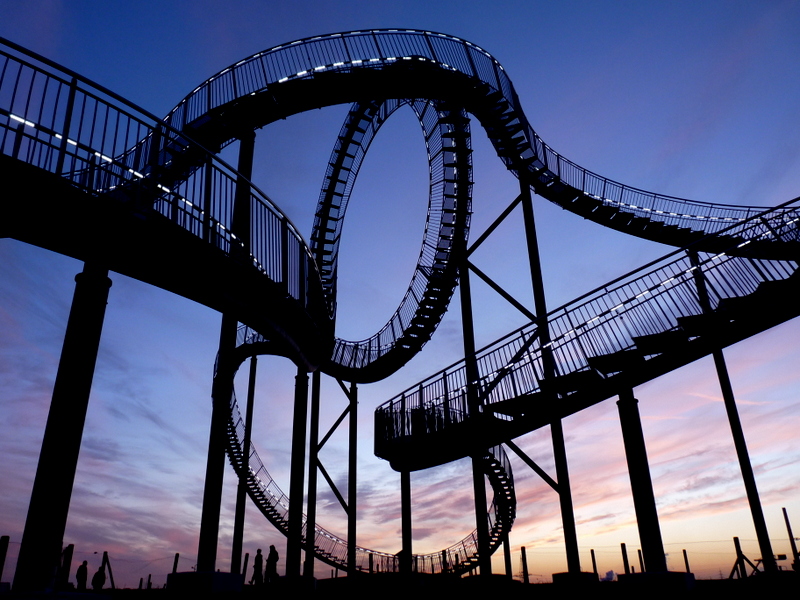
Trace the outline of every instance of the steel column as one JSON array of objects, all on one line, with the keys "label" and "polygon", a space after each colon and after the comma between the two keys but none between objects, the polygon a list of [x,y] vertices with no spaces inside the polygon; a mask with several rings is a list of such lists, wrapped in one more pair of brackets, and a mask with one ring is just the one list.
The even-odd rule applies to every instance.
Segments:
[{"label": "steel column", "polygon": [[303,572],[304,577],[314,578],[315,539],[317,488],[318,469],[320,394],[321,379],[319,370],[313,372],[312,378],[311,404],[309,434],[308,484],[306,529],[307,531]]},{"label": "steel column", "polygon": [[107,269],[93,263],[85,263],[83,271],[75,277],[76,283],[51,402],[20,549],[14,581],[14,590],[18,592],[36,592],[51,587],[58,568],[93,378],[111,281]]},{"label": "steel column", "polygon": [[[465,266],[461,269],[460,278],[460,295],[462,319],[463,340],[467,381],[467,404],[470,418],[474,423],[483,418],[476,387],[479,376],[476,359],[469,270]],[[485,480],[481,464],[483,455],[472,455],[473,492],[477,534],[478,560],[481,575],[491,575],[490,539],[489,541]]]},{"label": "steel column", "polygon": [[657,511],[638,406],[638,401],[634,396],[632,390],[628,389],[620,393],[617,402],[637,522],[644,561],[648,572],[666,572],[667,568]]},{"label": "steel column", "polygon": [[295,382],[291,467],[290,477],[289,516],[286,559],[286,577],[297,577],[301,574],[302,529],[306,433],[306,424],[308,413],[308,375],[303,367],[299,367]]},{"label": "steel column", "polygon": [[[728,418],[740,468],[762,557],[762,562],[765,572],[777,572],[778,567],[774,557],[752,466],[729,375],[722,350],[717,348],[712,353],[719,382]],[[695,267],[693,274],[698,291],[699,301],[704,313],[711,313],[711,307],[704,276],[700,267],[699,258],[696,252],[689,252],[691,264]]]},{"label": "steel column", "polygon": [[410,471],[405,470],[400,472],[401,478],[401,516],[402,548],[400,554],[400,572],[407,575],[411,573],[412,541],[411,499],[411,492]]},{"label": "steel column", "polygon": [[249,475],[249,463],[251,440],[253,411],[257,365],[257,356],[251,356],[250,363],[247,401],[245,419],[245,426],[242,447],[242,456],[241,475],[238,483],[232,546],[231,573],[241,573],[241,561],[247,492],[247,479]]},{"label": "steel column", "polygon": [[222,318],[216,375],[212,387],[212,411],[206,471],[198,548],[197,572],[214,572],[216,568],[216,561],[225,461],[227,426],[230,413],[230,403],[233,386],[234,369],[232,365],[231,354],[235,348],[238,323],[237,319],[228,314],[223,314]]},{"label": "steel column", "polygon": [[[556,376],[556,368],[552,354],[547,345],[550,340],[546,301],[543,282],[530,186],[522,179],[520,186],[530,272],[540,345],[542,349],[542,357],[545,380]],[[562,424],[560,420],[551,422],[551,433],[556,471],[568,569],[571,574],[580,573],[581,569],[568,466]]]},{"label": "steel column", "polygon": [[349,449],[348,472],[348,499],[347,503],[348,527],[348,543],[347,554],[348,574],[352,577],[356,572],[356,548],[357,526],[357,417],[358,395],[356,383],[352,382],[350,387],[349,400]]},{"label": "steel column", "polygon": [[[197,572],[215,571],[220,512],[224,474],[226,435],[235,368],[231,363],[230,354],[235,349],[238,320],[230,314],[224,313],[222,317],[217,369],[212,390],[212,417],[199,542]],[[231,251],[232,256],[248,257],[250,250],[250,207],[251,199],[250,186],[247,181],[251,176],[254,151],[255,133],[249,131],[244,133],[240,141],[237,169],[240,176],[237,180],[231,227],[232,232],[241,242],[242,246],[232,245]]]}]

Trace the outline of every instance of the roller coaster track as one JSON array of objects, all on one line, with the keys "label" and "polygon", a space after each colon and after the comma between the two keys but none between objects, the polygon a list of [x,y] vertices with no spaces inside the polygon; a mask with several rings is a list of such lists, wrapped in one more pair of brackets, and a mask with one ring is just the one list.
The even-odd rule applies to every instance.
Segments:
[{"label": "roller coaster track", "polygon": [[[548,315],[553,340],[541,348],[535,322],[480,352],[481,379],[467,382],[459,365],[423,385],[419,397],[409,391],[376,412],[376,450],[394,464],[416,469],[484,449],[612,394],[615,389],[657,376],[716,345],[727,345],[794,315],[784,304],[764,318],[754,318],[747,308],[773,298],[775,286],[794,287],[797,211],[791,203],[758,217],[759,208],[704,203],[655,194],[612,181],[572,163],[545,144],[528,124],[510,79],[498,61],[476,45],[445,34],[404,30],[374,30],[314,37],[271,48],[236,63],[199,85],[162,120],[81,76],[7,41],[0,40],[0,172],[7,183],[1,234],[84,260],[102,260],[107,267],[235,316],[299,364],[354,382],[377,381],[396,371],[428,341],[443,316],[458,280],[457,253],[467,236],[471,206],[469,114],[479,121],[506,167],[536,193],[585,218],[639,237],[692,249],[698,267],[681,258],[614,283]],[[353,342],[334,337],[338,243],[348,200],[360,163],[381,123],[400,105],[409,105],[418,117],[427,144],[431,176],[429,215],[418,265],[403,301],[385,326],[369,339]],[[223,147],[265,125],[303,111],[341,103],[353,103],[332,154],[318,204],[310,248],[278,207],[244,177],[215,156]],[[512,481],[499,455],[491,453],[485,464],[497,498],[492,529],[494,539],[511,527],[514,497],[501,490]],[[252,497],[280,529],[284,499],[259,463],[246,474]],[[242,452],[234,402],[229,443],[232,463],[241,472]],[[315,533],[321,558],[339,566],[343,561],[324,540],[335,537],[321,529]],[[483,409],[470,416],[462,400],[467,386],[478,387]],[[542,380],[541,353],[555,356],[559,376]],[[446,551],[438,570],[472,563],[467,549],[457,559]],[[711,299],[702,303],[700,267]]]}]

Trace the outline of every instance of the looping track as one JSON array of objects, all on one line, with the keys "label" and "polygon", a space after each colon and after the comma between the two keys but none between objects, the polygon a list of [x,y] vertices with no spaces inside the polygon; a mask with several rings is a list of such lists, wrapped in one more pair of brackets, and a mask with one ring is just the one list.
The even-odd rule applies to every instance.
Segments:
[{"label": "looping track", "polygon": [[[604,178],[569,161],[544,143],[530,126],[508,75],[495,58],[472,43],[432,31],[376,30],[316,37],[281,45],[238,62],[198,86],[162,120],[74,73],[4,40],[0,73],[0,171],[9,184],[0,233],[83,260],[101,260],[107,267],[233,315],[301,366],[357,382],[376,381],[400,369],[431,337],[457,284],[460,253],[465,245],[471,207],[469,114],[479,121],[505,166],[538,194],[587,219],[635,236],[692,249],[691,257],[672,256],[597,290],[547,316],[553,335],[541,344],[542,318],[479,352],[480,381],[466,381],[462,365],[455,365],[390,402],[376,413],[376,452],[401,468],[421,468],[475,452],[464,440],[472,439],[482,450],[616,393],[620,386],[636,384],[798,314],[787,302],[762,319],[754,316],[763,305],[796,290],[798,213],[791,203],[759,216],[760,208],[703,203],[651,193]],[[347,201],[364,154],[383,120],[403,103],[413,107],[426,138],[431,175],[430,212],[418,265],[406,296],[386,326],[365,341],[349,342],[334,338],[338,244]],[[331,156],[309,246],[279,208],[246,179],[215,156],[223,147],[272,122],[310,109],[354,102]],[[251,494],[270,520],[282,529],[284,501],[260,467],[246,474]],[[492,541],[513,521],[513,496],[498,496],[505,485],[490,473],[512,473],[494,451],[485,461],[498,501]],[[320,558],[341,567],[344,559],[320,540],[340,540],[320,529],[316,533]],[[233,465],[241,471],[241,447],[233,403],[229,447]],[[460,403],[468,385],[479,389],[482,410],[472,415]],[[540,364],[548,353],[556,357],[558,376],[546,381]],[[240,352],[274,351],[248,338]],[[457,561],[468,567],[468,552]],[[100,232],[91,224],[107,223]]]}]

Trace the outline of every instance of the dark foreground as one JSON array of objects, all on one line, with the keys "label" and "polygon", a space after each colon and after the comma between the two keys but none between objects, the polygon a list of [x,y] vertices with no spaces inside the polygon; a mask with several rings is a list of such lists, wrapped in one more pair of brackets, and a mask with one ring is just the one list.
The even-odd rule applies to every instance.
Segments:
[{"label": "dark foreground", "polygon": [[364,575],[359,577],[318,580],[313,584],[303,581],[282,580],[274,585],[258,588],[246,586],[240,591],[219,591],[209,593],[208,589],[194,591],[173,589],[133,590],[104,590],[98,593],[63,592],[56,594],[25,595],[12,593],[0,594],[0,599],[51,598],[75,599],[84,598],[119,600],[169,600],[210,596],[214,598],[249,600],[277,594],[287,594],[294,598],[334,597],[338,596],[374,598],[378,600],[423,600],[460,595],[473,596],[481,594],[505,600],[563,598],[565,593],[576,592],[585,598],[632,598],[640,599],[654,593],[661,597],[678,596],[682,598],[743,597],[745,593],[760,598],[786,594],[795,597],[800,586],[800,574],[782,570],[776,577],[758,576],[743,580],[702,580],[692,582],[680,577],[669,580],[644,574],[613,582],[534,584],[526,585],[497,575],[489,578],[472,577],[460,579],[443,576],[416,576],[408,580],[393,574]]}]

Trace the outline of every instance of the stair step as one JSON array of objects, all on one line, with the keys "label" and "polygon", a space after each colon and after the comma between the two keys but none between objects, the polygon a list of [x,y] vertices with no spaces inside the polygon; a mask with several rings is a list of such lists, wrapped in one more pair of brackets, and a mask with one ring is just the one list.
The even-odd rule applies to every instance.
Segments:
[{"label": "stair step", "polygon": [[679,347],[688,342],[688,336],[687,332],[681,329],[673,329],[663,332],[641,336],[634,336],[633,340],[637,348],[643,355],[658,354],[674,350]]},{"label": "stair step", "polygon": [[645,362],[643,354],[638,350],[624,350],[609,354],[596,356],[588,358],[589,367],[605,375],[632,369],[636,369],[644,366]]}]

